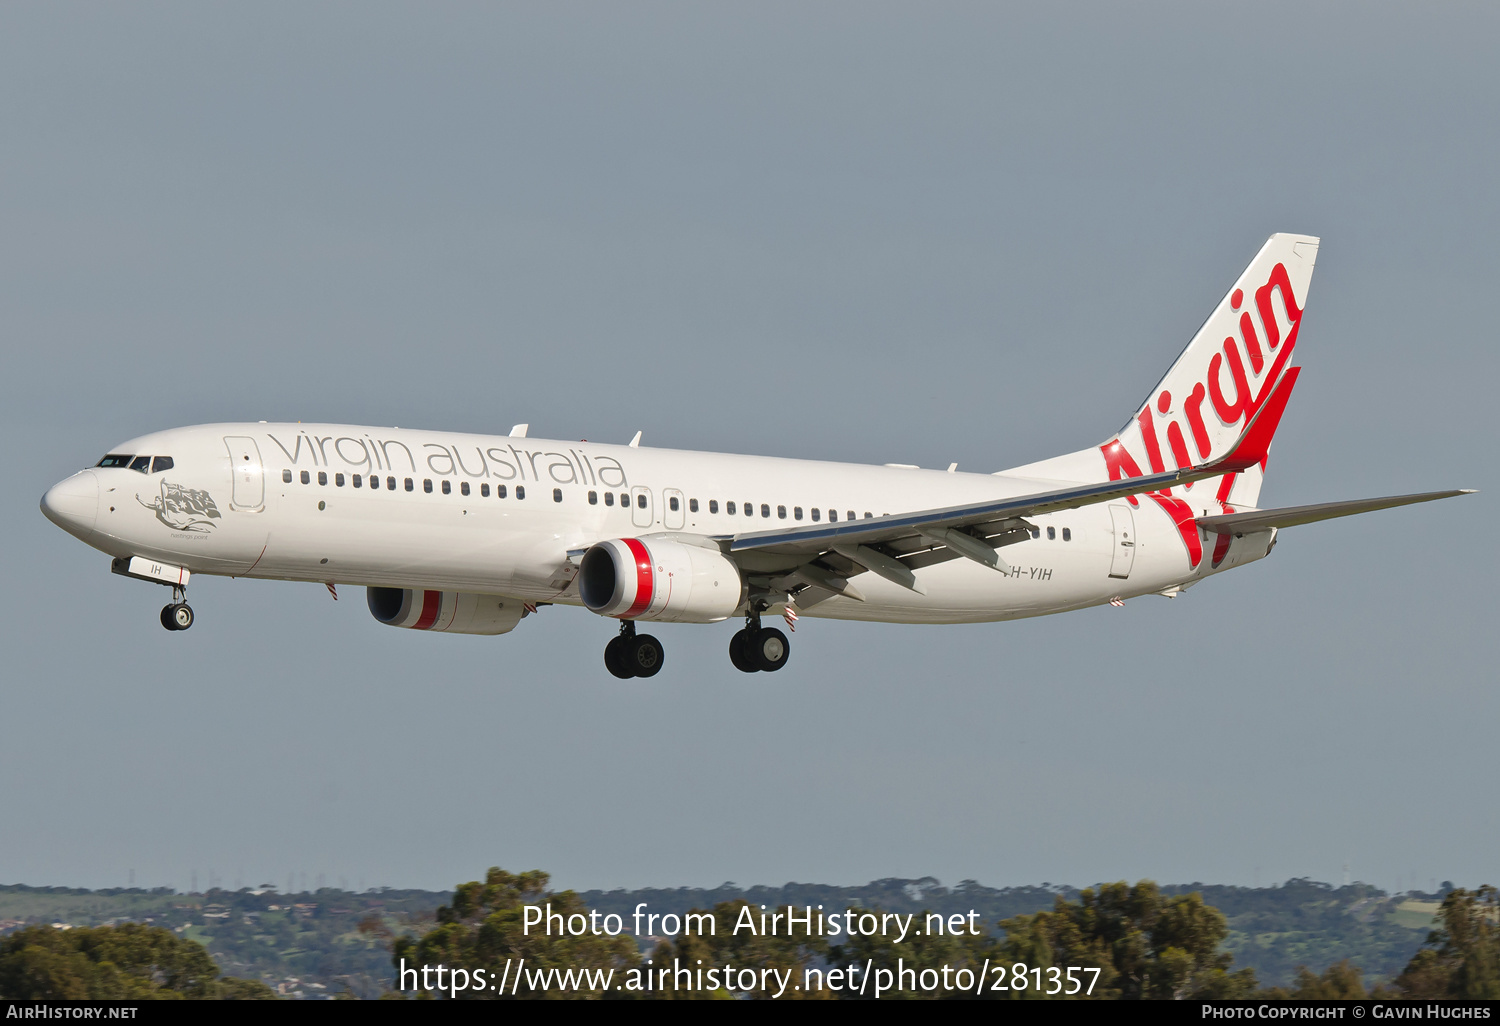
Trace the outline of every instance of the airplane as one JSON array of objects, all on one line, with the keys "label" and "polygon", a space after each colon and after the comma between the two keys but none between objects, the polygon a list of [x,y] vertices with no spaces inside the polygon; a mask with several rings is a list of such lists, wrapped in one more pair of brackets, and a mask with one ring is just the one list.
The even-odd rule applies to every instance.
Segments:
[{"label": "airplane", "polygon": [[1293,361],[1319,239],[1280,233],[1270,237],[1134,415],[1099,446],[990,474],[645,448],[638,434],[627,446],[530,438],[524,424],[502,436],[331,424],[225,423],[170,429],[131,439],[46,491],[40,508],[60,528],[111,556],[113,572],[173,589],[159,619],[167,630],[188,630],[195,620],[185,592],[195,574],[321,583],[365,586],[369,611],[380,624],[415,630],[488,635],[505,634],[544,604],[576,605],[620,623],[603,656],[608,671],[621,679],[656,675],[665,663],[661,642],[635,628],[641,622],[713,623],[743,617],[729,645],[731,663],[743,672],[777,671],[789,661],[788,638],[762,618],[779,615],[906,623],[972,623],[1064,612],[1154,594],[1175,597],[1209,577],[1267,557],[1285,527],[1468,493],[1465,489],[1267,509],[1257,507],[1273,436],[1301,370]]}]

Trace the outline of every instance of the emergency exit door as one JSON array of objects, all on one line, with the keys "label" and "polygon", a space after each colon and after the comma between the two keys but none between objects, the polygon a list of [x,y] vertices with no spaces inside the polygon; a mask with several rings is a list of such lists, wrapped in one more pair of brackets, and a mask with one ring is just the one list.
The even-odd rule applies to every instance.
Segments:
[{"label": "emergency exit door", "polygon": [[643,486],[634,486],[632,490],[632,521],[635,527],[648,528],[654,525],[654,513],[651,490]]}]

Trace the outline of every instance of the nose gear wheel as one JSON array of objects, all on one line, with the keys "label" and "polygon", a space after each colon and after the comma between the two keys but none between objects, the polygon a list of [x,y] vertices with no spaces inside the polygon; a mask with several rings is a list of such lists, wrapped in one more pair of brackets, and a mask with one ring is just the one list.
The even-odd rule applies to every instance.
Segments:
[{"label": "nose gear wheel", "polygon": [[160,616],[162,626],[168,630],[176,631],[189,629],[193,625],[194,619],[193,609],[184,602],[174,602],[163,607]]}]

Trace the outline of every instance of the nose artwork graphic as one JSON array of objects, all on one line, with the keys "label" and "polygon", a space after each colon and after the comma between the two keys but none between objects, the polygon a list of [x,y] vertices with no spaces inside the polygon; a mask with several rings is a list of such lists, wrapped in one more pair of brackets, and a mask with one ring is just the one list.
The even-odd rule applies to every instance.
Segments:
[{"label": "nose artwork graphic", "polygon": [[213,521],[222,517],[208,491],[188,488],[162,480],[158,495],[148,502],[136,495],[137,502],[154,511],[158,520],[171,529],[188,532],[204,533],[216,526]]}]

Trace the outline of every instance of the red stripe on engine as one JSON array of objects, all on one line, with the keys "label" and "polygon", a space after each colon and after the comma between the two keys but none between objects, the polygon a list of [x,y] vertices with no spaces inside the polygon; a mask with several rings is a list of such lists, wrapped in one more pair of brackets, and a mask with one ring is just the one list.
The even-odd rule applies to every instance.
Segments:
[{"label": "red stripe on engine", "polygon": [[413,625],[413,629],[427,630],[435,623],[441,607],[441,591],[424,590],[423,595],[423,603],[422,612],[417,622]]},{"label": "red stripe on engine", "polygon": [[651,557],[645,546],[638,539],[623,539],[624,543],[631,551],[636,570],[637,588],[635,600],[629,609],[619,616],[623,619],[632,619],[647,609],[650,605],[654,590]]}]

